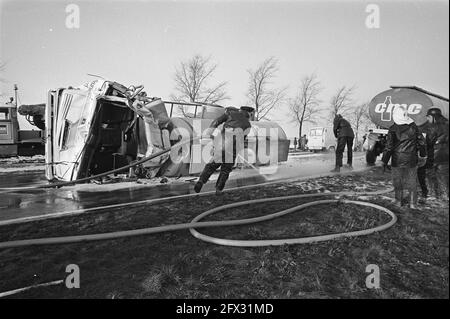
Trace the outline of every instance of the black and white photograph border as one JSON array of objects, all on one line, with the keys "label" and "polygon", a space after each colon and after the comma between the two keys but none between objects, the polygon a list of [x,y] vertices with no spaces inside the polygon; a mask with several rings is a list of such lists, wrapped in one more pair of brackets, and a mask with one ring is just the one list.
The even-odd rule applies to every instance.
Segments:
[{"label": "black and white photograph border", "polygon": [[171,299],[164,312],[175,316],[224,317],[228,315],[272,315],[282,313],[282,300],[317,299],[449,299],[449,1],[395,0],[372,1],[242,0],[115,1],[111,0],[58,1],[0,0],[0,299]]}]

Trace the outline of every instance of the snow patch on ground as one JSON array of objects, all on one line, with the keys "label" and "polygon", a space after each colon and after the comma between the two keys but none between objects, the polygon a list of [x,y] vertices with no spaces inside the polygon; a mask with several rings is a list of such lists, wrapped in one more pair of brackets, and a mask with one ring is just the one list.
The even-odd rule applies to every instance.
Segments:
[{"label": "snow patch on ground", "polygon": [[45,157],[42,155],[36,155],[34,156],[19,156],[4,158],[0,158],[0,164],[8,164],[27,163],[41,163],[45,162]]},{"label": "snow patch on ground", "polygon": [[36,155],[34,156],[20,156],[4,158],[0,158],[0,173],[6,173],[22,171],[30,171],[45,170],[45,157],[42,155]]}]

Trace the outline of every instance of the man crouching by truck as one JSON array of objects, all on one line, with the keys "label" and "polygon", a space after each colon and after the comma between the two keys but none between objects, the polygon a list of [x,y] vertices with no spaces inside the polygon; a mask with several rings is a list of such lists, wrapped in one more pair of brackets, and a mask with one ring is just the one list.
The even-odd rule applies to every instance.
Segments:
[{"label": "man crouching by truck", "polygon": [[335,153],[336,155],[336,161],[335,168],[330,172],[340,172],[340,169],[342,166],[343,155],[345,147],[347,146],[347,163],[349,168],[353,170],[352,161],[353,152],[352,149],[353,147],[354,133],[349,122],[343,118],[341,114],[337,114],[334,119],[333,128],[334,135],[337,139],[337,145]]},{"label": "man crouching by truck", "polygon": [[216,137],[215,145],[213,158],[211,160],[205,167],[194,187],[195,192],[198,193],[201,191],[202,187],[209,179],[212,174],[220,167],[220,173],[216,183],[216,194],[221,194],[224,188],[225,184],[234,165],[237,154],[243,146],[244,139],[247,134],[251,125],[249,121],[249,113],[245,110],[232,107],[228,107],[223,115],[214,120],[205,133],[207,135],[211,135],[216,128],[223,123],[223,127],[221,132],[220,137]]}]

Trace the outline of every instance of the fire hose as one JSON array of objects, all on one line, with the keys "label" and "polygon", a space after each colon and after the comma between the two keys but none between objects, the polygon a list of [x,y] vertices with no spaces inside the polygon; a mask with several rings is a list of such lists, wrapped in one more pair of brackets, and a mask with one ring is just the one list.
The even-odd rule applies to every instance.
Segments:
[{"label": "fire hose", "polygon": [[[220,245],[246,247],[251,247],[292,244],[300,244],[317,242],[346,237],[353,237],[367,235],[385,230],[389,228],[396,223],[397,217],[391,210],[376,204],[357,200],[337,199],[323,199],[295,206],[282,211],[258,217],[244,219],[221,221],[200,221],[205,217],[221,211],[247,205],[310,197],[343,196],[379,195],[391,192],[392,188],[373,192],[337,192],[295,195],[248,200],[221,206],[204,212],[196,217],[189,223],[185,223],[138,229],[105,233],[57,237],[41,238],[0,242],[0,248],[6,248],[41,245],[74,243],[113,239],[188,229],[194,237],[204,241]],[[195,229],[199,228],[233,226],[257,223],[273,219],[313,206],[334,203],[340,203],[351,204],[374,208],[383,212],[391,217],[391,221],[379,226],[362,230],[308,237],[285,239],[250,240],[232,240],[213,237],[202,234]],[[25,188],[15,188],[15,190],[37,188],[51,188],[77,184],[101,177],[130,168],[167,153],[173,149],[201,138],[197,137],[182,141],[170,147],[153,154],[129,165],[96,175],[72,181],[37,186]]]},{"label": "fire hose", "polygon": [[[392,189],[388,189],[380,191],[359,193],[351,192],[338,192],[307,194],[294,195],[250,200],[238,202],[214,208],[203,213],[194,218],[190,223],[185,223],[130,230],[105,233],[70,236],[41,238],[0,242],[0,249],[5,248],[42,245],[75,243],[95,241],[154,234],[158,233],[188,229],[194,237],[204,241],[216,244],[228,246],[249,247],[270,246],[290,244],[301,244],[318,242],[347,237],[363,236],[388,229],[396,223],[397,219],[396,215],[390,210],[377,204],[357,200],[337,199],[319,200],[302,204],[274,213],[258,217],[234,220],[220,221],[199,221],[205,217],[221,211],[242,206],[277,201],[282,201],[310,197],[337,196],[372,195],[381,195],[392,191]],[[382,225],[367,229],[347,232],[307,237],[284,239],[248,240],[239,240],[223,239],[209,236],[202,234],[195,229],[197,228],[218,227],[244,225],[257,223],[277,218],[303,209],[308,207],[336,203],[351,204],[374,208],[383,212],[391,217],[390,221]]]},{"label": "fire hose", "polygon": [[[59,244],[63,244],[92,241],[153,234],[184,229],[189,229],[192,235],[199,239],[210,243],[227,246],[246,247],[276,246],[288,244],[303,244],[324,241],[346,237],[353,237],[367,235],[384,230],[388,229],[396,223],[397,219],[396,215],[387,208],[368,202],[348,200],[320,200],[299,205],[282,211],[259,217],[236,220],[222,221],[201,222],[199,221],[205,217],[224,210],[252,204],[276,201],[282,201],[307,197],[355,195],[357,193],[351,192],[324,193],[295,195],[258,199],[244,201],[221,206],[207,211],[194,218],[191,223],[178,224],[124,231],[87,235],[21,240],[0,243],[0,248],[7,248],[37,245]],[[255,240],[235,240],[212,237],[200,233],[194,228],[199,228],[227,226],[251,224],[269,220],[289,214],[311,206],[334,203],[340,203],[338,202],[358,205],[375,208],[384,212],[390,216],[391,220],[387,223],[373,228],[349,232],[299,238],[281,239]],[[53,281],[54,282],[45,283],[0,293],[0,298],[15,294],[38,287],[62,284],[63,280]],[[392,189],[374,192],[358,193],[358,195],[380,195],[390,191]]]}]

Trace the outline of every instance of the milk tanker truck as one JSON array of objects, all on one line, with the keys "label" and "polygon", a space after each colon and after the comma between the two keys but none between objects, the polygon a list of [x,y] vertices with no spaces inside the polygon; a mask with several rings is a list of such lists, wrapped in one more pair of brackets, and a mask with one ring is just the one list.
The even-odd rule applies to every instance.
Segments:
[{"label": "milk tanker truck", "polygon": [[443,115],[448,119],[449,113],[449,99],[415,86],[391,86],[391,88],[376,95],[369,104],[369,114],[371,121],[375,124],[376,128],[369,130],[364,146],[366,150],[366,161],[368,165],[374,165],[376,161],[377,156],[383,152],[386,142],[386,138],[389,127],[394,124],[392,117],[393,109],[399,105],[406,109],[409,115],[414,121],[421,131],[424,132],[428,124],[426,115],[429,108],[437,108],[441,109]]},{"label": "milk tanker truck", "polygon": [[[200,173],[210,157],[211,138],[202,136],[202,132],[218,117],[225,113],[225,108],[218,105],[199,103],[172,102],[150,97],[142,90],[144,86],[126,87],[116,82],[96,80],[79,87],[58,88],[49,91],[45,108],[45,144],[46,176],[48,180],[71,181],[104,173],[131,164],[135,161],[172,147],[171,152],[154,158],[135,168],[139,174],[149,178],[156,176],[176,177]],[[266,164],[267,156],[263,160],[260,155],[263,148],[277,158],[269,160],[282,162],[287,160],[289,145],[289,140],[281,127],[273,122],[251,121],[252,127],[245,142],[245,149],[240,159],[246,161],[253,166]],[[177,144],[190,139],[194,139],[189,144],[177,147]],[[253,108],[243,107],[249,112]],[[250,112],[251,119],[254,115]]]}]

